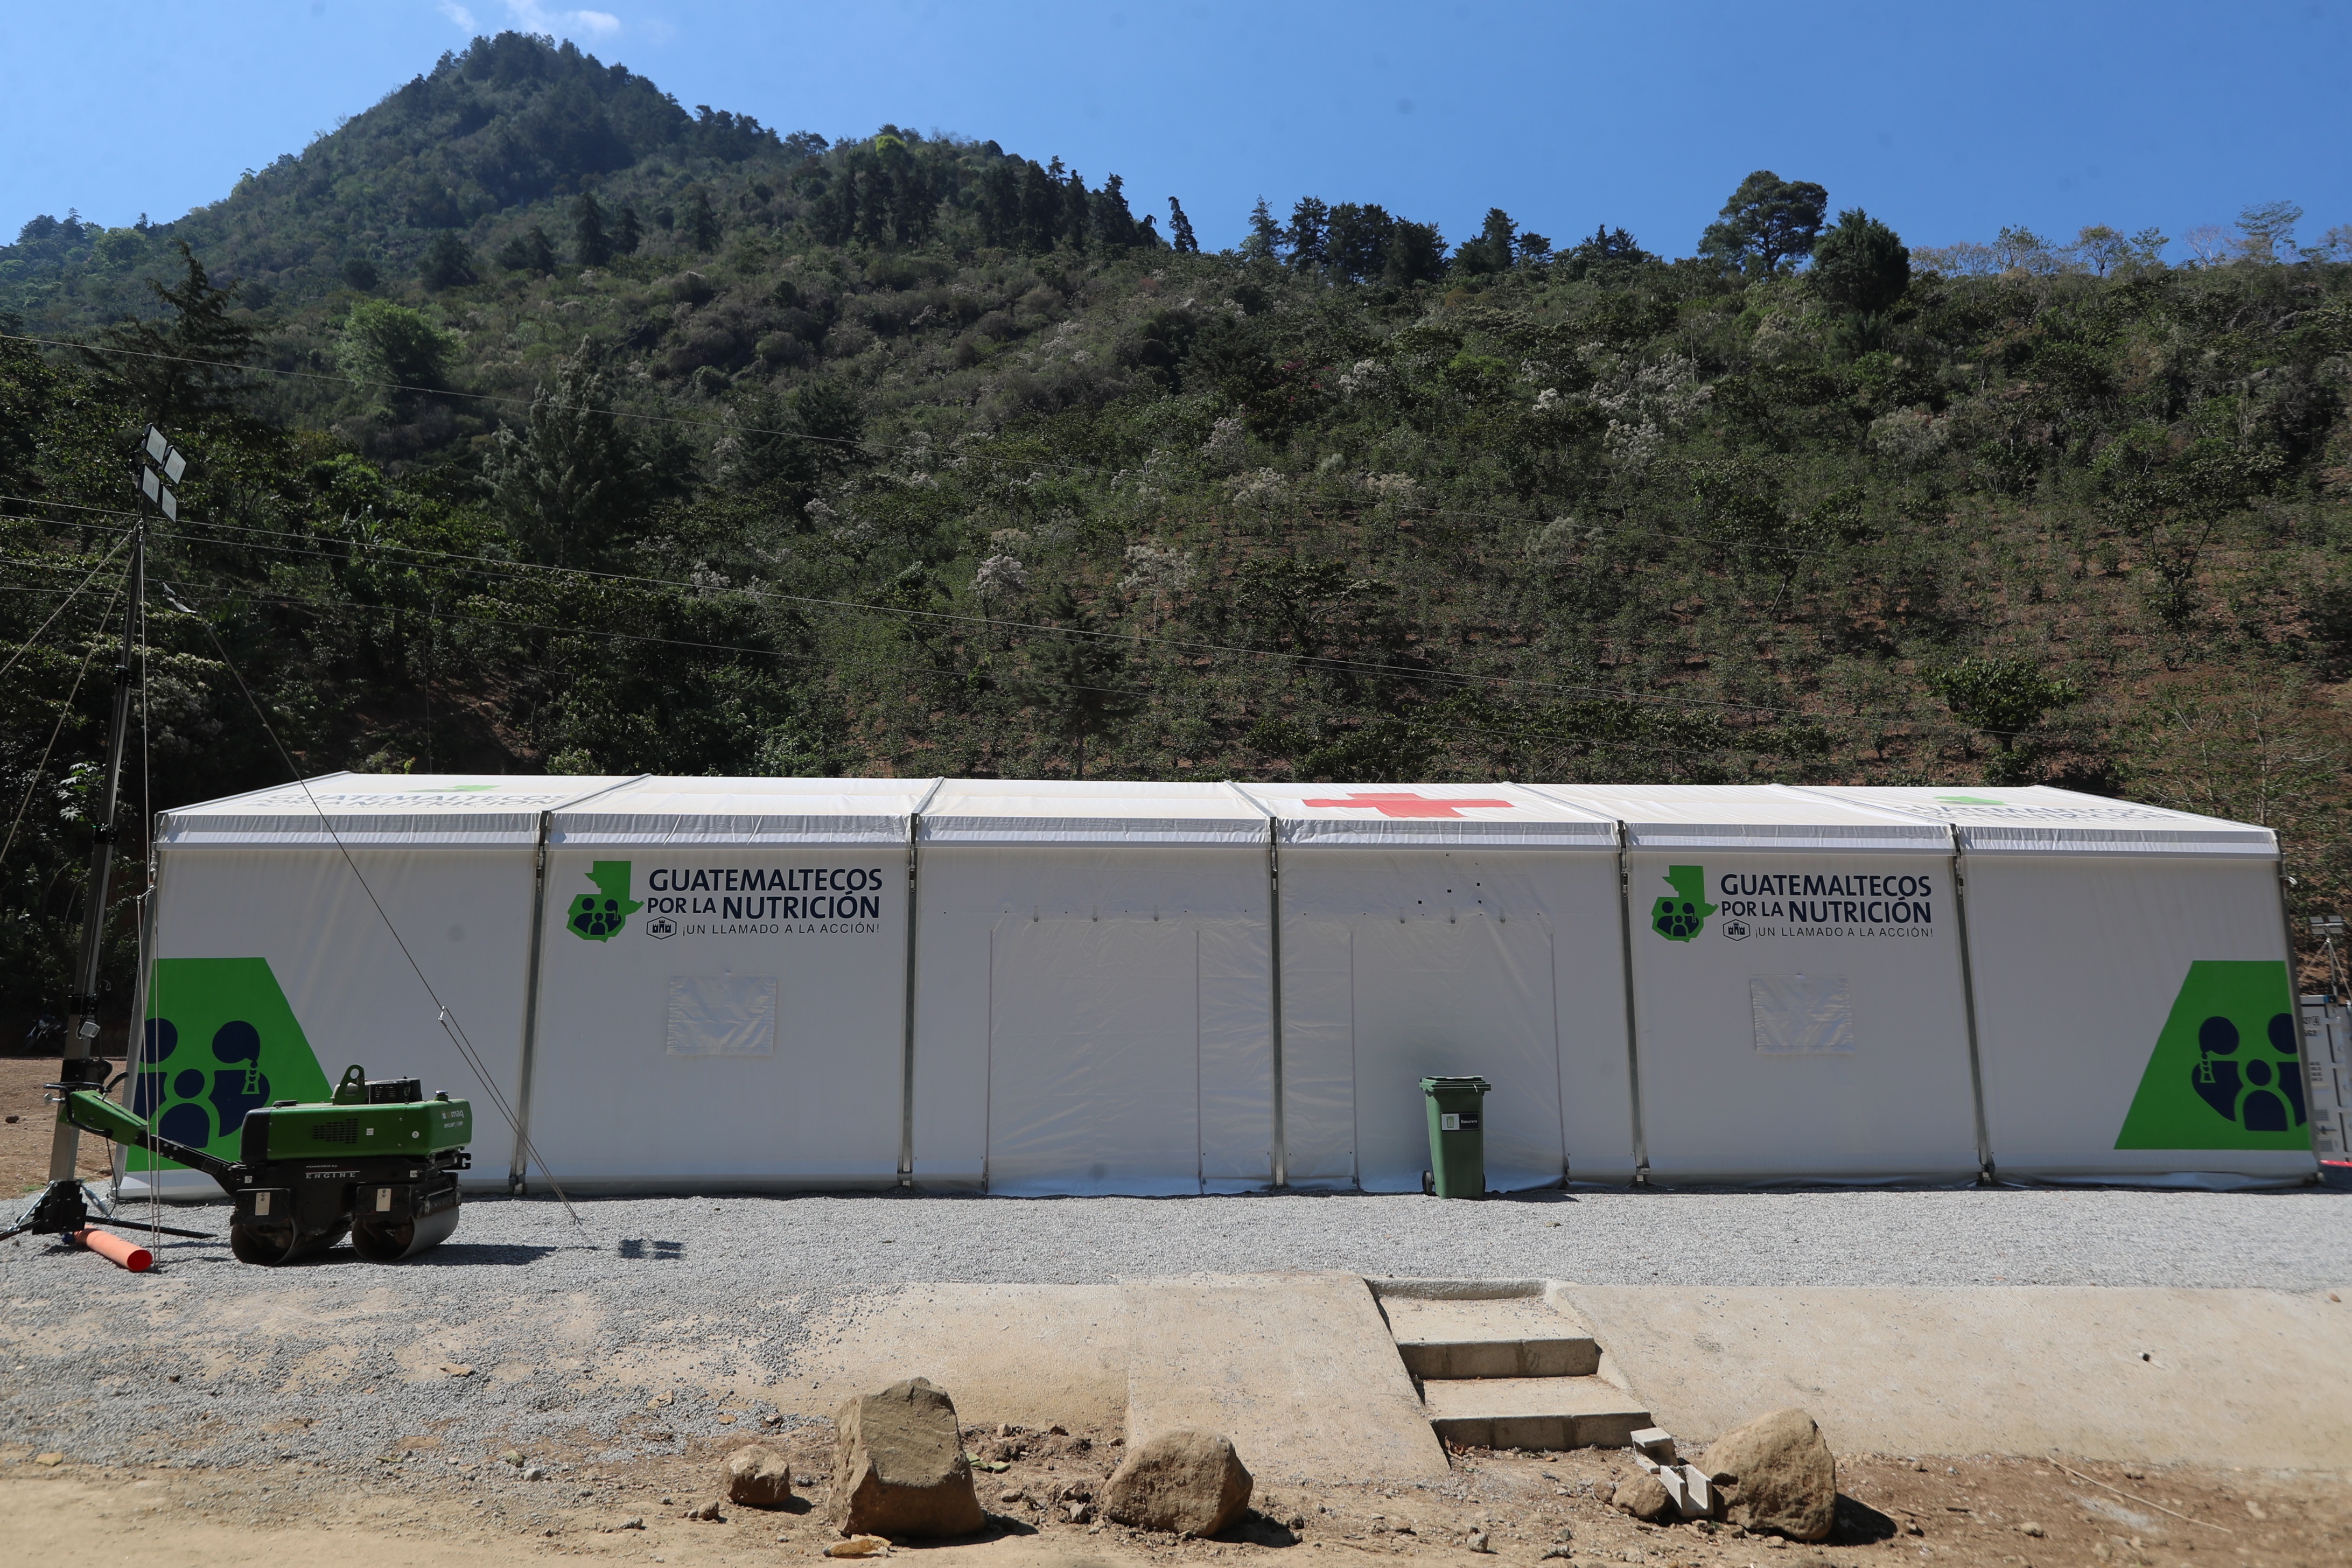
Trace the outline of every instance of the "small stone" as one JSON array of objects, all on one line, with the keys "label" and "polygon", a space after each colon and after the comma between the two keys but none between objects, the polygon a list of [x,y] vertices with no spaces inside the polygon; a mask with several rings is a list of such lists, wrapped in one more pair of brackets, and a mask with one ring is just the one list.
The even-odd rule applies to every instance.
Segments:
[{"label": "small stone", "polygon": [[630,1516],[620,1522],[615,1529],[625,1531],[642,1531],[646,1529],[642,1516]]},{"label": "small stone", "polygon": [[473,1375],[476,1370],[473,1366],[460,1363],[443,1363],[439,1369],[444,1374],[452,1378],[462,1378]]},{"label": "small stone", "polygon": [[1102,1511],[1108,1520],[1135,1528],[1199,1537],[1213,1535],[1238,1520],[1248,1507],[1255,1480],[1224,1436],[1199,1428],[1179,1427],[1151,1436],[1127,1455],[1105,1486]]},{"label": "small stone", "polygon": [[1066,1517],[1071,1523],[1087,1523],[1092,1519],[1093,1504],[1086,1500],[1075,1500],[1066,1502],[1063,1506]]},{"label": "small stone", "polygon": [[789,1463],[785,1457],[761,1444],[753,1443],[735,1450],[721,1468],[729,1500],[742,1505],[768,1509],[779,1508],[791,1501],[793,1496]]},{"label": "small stone", "polygon": [[2037,1522],[2028,1521],[2018,1524],[2017,1528],[2020,1533],[2033,1538],[2042,1538],[2046,1533],[2043,1527]]},{"label": "small stone", "polygon": [[713,1522],[724,1521],[719,1501],[714,1498],[688,1510],[683,1516],[690,1520]]},{"label": "small stone", "polygon": [[527,1468],[522,1471],[522,1479],[535,1481],[546,1479],[551,1472],[543,1466],[533,1465]]},{"label": "small stone", "polygon": [[1464,1543],[1466,1549],[1472,1552],[1491,1554],[1493,1550],[1488,1534],[1485,1531],[1472,1530],[1465,1535]]},{"label": "small stone", "polygon": [[1571,1560],[1573,1555],[1572,1550],[1568,1544],[1557,1544],[1546,1550],[1539,1557],[1539,1561],[1562,1560]]},{"label": "small stone", "polygon": [[1048,1435],[1058,1436],[1066,1436],[1069,1435],[1066,1426],[1056,1424],[1049,1426],[1047,1429]]},{"label": "small stone", "polygon": [[45,1467],[56,1467],[62,1463],[64,1457],[61,1453],[53,1451],[41,1453],[35,1456],[34,1462],[37,1465]]},{"label": "small stone", "polygon": [[510,1466],[520,1467],[524,1462],[524,1456],[518,1450],[510,1448],[499,1454],[500,1459]]},{"label": "small stone", "polygon": [[1017,1504],[1024,1503],[1027,1500],[1024,1493],[1018,1489],[1006,1489],[1000,1492],[999,1500],[1001,1504]]},{"label": "small stone", "polygon": [[877,1535],[858,1534],[828,1545],[824,1553],[827,1558],[849,1558],[887,1554],[890,1543],[887,1539]]}]

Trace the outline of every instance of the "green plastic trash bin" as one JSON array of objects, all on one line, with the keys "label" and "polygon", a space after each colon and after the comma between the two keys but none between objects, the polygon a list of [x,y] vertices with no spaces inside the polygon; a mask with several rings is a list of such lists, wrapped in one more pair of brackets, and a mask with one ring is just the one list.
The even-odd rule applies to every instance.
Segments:
[{"label": "green plastic trash bin", "polygon": [[1492,1086],[1481,1077],[1427,1077],[1421,1080],[1426,1107],[1431,1152],[1431,1183],[1427,1188],[1442,1197],[1482,1198],[1486,1192],[1483,1142],[1483,1099]]}]

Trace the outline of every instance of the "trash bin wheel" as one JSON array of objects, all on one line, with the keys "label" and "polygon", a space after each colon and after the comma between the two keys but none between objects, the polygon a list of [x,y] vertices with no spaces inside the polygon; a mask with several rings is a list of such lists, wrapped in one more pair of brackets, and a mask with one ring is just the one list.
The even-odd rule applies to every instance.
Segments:
[{"label": "trash bin wheel", "polygon": [[1429,1170],[1423,1170],[1421,1180],[1421,1189],[1424,1195],[1434,1195],[1435,1192],[1434,1173]]}]

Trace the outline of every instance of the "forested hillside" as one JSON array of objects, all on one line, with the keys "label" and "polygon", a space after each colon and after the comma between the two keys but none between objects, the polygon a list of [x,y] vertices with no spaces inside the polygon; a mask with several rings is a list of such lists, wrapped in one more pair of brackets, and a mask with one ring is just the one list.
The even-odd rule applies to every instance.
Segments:
[{"label": "forested hillside", "polygon": [[475,46],[195,214],[133,229],[38,218],[0,257],[5,802],[5,1010],[58,1009],[99,754],[137,432],[159,420],[192,458],[177,523],[158,528],[126,845],[141,812],[283,777],[239,675],[306,770],[1752,781],[2065,784],[2270,823],[2286,837],[2299,914],[2340,908],[2352,621],[2352,264],[2294,248],[2277,208],[2197,263],[2167,265],[2162,237],[2091,230],[2065,247],[2021,234],[1931,254],[1801,179],[1753,175],[1704,236],[1631,236],[1584,214],[1591,237],[1556,246],[1496,210],[1466,239],[1360,199],[1260,207],[1239,250],[1202,254],[1181,205],[1102,173],[895,129],[842,144],[675,102],[619,67],[512,34]]}]

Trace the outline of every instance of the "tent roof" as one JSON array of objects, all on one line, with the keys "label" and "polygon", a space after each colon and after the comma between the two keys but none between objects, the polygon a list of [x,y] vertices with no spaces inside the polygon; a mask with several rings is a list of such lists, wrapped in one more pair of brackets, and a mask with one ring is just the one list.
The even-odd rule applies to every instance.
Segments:
[{"label": "tent roof", "polygon": [[1252,784],[1235,786],[1276,817],[1283,843],[1301,847],[1519,847],[1616,848],[1616,826],[1606,817],[1515,784],[1388,784],[1353,785]]},{"label": "tent roof", "polygon": [[2017,789],[1895,786],[1824,786],[1808,793],[1952,824],[1963,847],[1971,853],[2157,853],[2276,856],[2276,836],[2266,827],[2039,785]]},{"label": "tent roof", "polygon": [[1772,785],[1529,785],[1543,795],[1623,822],[1629,848],[1750,850],[1843,849],[1885,851],[1947,851],[1949,840],[1943,827],[1917,817]]},{"label": "tent roof", "polygon": [[887,842],[906,845],[912,817],[939,784],[934,778],[644,778],[554,814],[550,842],[572,846],[648,845],[716,846]]},{"label": "tent roof", "polygon": [[575,845],[691,845],[905,842],[912,823],[930,844],[1264,845],[1270,823],[1291,847],[1452,846],[1611,847],[1622,821],[1629,847],[1675,850],[1799,849],[1944,850],[1954,832],[1969,853],[2160,853],[2275,857],[2276,836],[2264,827],[2042,786],[2016,789],[1748,785],[1309,784],[1077,781],[375,775],[343,773],[174,809],[163,816],[158,837],[167,846],[483,846],[534,843],[541,813],[552,813],[552,841]]},{"label": "tent roof", "polygon": [[348,845],[425,847],[534,844],[541,814],[630,782],[623,777],[372,774],[338,773],[173,809],[163,816],[158,841],[176,847]]},{"label": "tent roof", "polygon": [[921,841],[935,844],[1033,843],[1156,845],[1265,845],[1268,815],[1236,789],[1224,784],[1086,781],[948,780],[922,813]]}]

